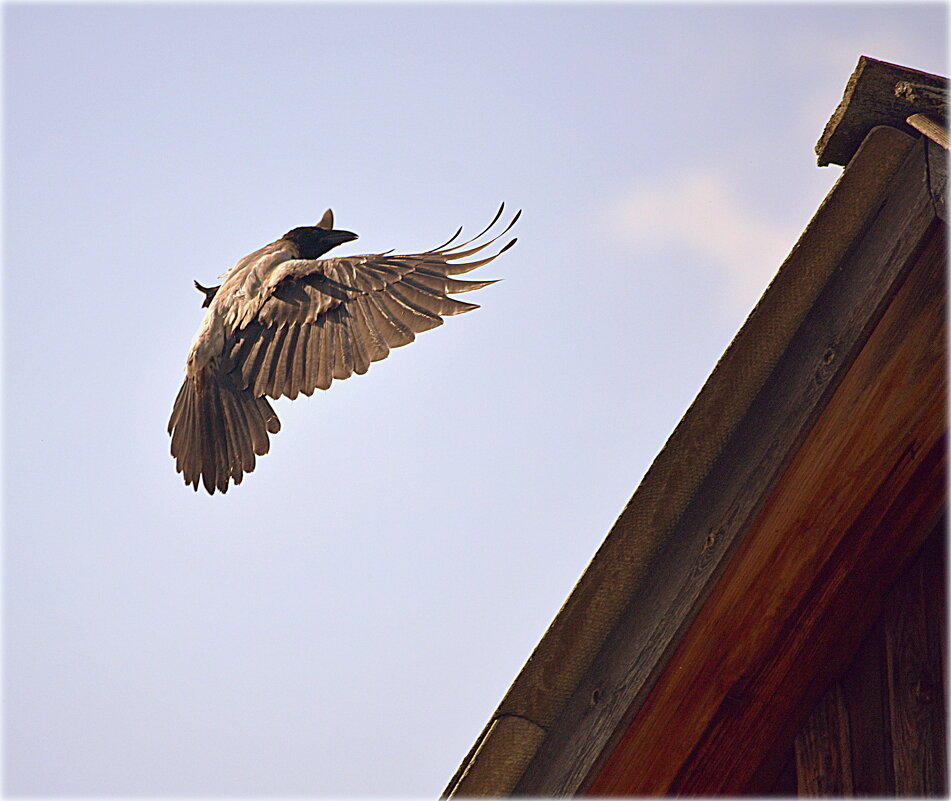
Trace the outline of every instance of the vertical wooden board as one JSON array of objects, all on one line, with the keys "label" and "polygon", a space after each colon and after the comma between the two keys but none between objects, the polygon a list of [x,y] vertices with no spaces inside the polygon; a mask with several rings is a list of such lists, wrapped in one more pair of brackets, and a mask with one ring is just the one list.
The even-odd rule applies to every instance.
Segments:
[{"label": "vertical wooden board", "polygon": [[944,579],[940,549],[943,544],[939,538],[932,538],[912,569],[898,588],[885,615],[886,667],[896,794],[900,796],[937,796],[947,794],[944,671],[942,656],[942,615],[935,614],[935,608],[940,605]]},{"label": "vertical wooden board", "polygon": [[853,780],[851,758],[851,743],[848,717],[841,686],[837,681],[826,693],[795,738],[798,793],[801,797],[848,796],[853,795]]},{"label": "vertical wooden board", "polygon": [[864,641],[842,681],[844,701],[849,718],[852,747],[853,789],[856,796],[889,796],[894,794],[889,715],[888,717],[884,666],[885,660],[884,623],[879,620]]},{"label": "vertical wooden board", "polygon": [[947,591],[948,569],[947,556],[948,520],[946,515],[939,523],[931,536],[931,540],[923,551],[922,557],[925,561],[926,610],[930,621],[936,626],[942,682],[945,722],[947,719],[947,678],[948,674],[947,647],[947,630],[948,618]]},{"label": "vertical wooden board", "polygon": [[948,181],[949,153],[933,142],[927,141],[925,151],[929,188],[936,215],[947,223]]},{"label": "vertical wooden board", "polygon": [[909,597],[916,598],[919,587],[924,589],[923,602],[908,609],[909,614],[916,615],[923,612],[926,625],[934,625],[938,630],[939,666],[945,665],[946,591],[946,519],[942,519],[929,536],[915,560],[890,591],[884,603],[885,612],[863,642],[854,660],[838,683],[831,688],[797,735],[796,746],[800,772],[799,785],[803,795],[842,794],[846,792],[843,781],[838,778],[843,759],[837,752],[837,730],[841,712],[848,723],[851,769],[851,794],[857,796],[888,797],[896,794],[893,766],[891,725],[886,664],[886,617],[895,618]]}]

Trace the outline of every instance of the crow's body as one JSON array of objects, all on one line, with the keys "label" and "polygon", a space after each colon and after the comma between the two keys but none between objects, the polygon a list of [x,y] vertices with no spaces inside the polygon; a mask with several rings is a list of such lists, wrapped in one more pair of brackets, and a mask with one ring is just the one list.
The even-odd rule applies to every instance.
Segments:
[{"label": "crow's body", "polygon": [[[205,294],[206,313],[190,349],[186,365],[186,377],[174,405],[168,428],[177,469],[196,490],[201,482],[209,493],[226,492],[231,481],[237,484],[255,467],[255,456],[268,452],[270,434],[278,433],[281,425],[266,397],[309,395],[317,388],[327,389],[332,381],[365,372],[371,362],[384,358],[391,348],[411,342],[417,333],[442,324],[441,316],[467,311],[478,306],[451,299],[447,295],[472,290],[494,282],[464,281],[451,278],[489,262],[514,243],[514,239],[493,256],[469,263],[452,263],[482,250],[515,225],[517,214],[504,231],[483,244],[463,249],[477,239],[449,248],[454,238],[440,248],[414,255],[378,254],[326,259],[319,258],[334,246],[357,238],[352,232],[333,230],[333,216],[329,210],[315,227],[294,228],[280,239],[243,258],[225,274],[220,287],[195,286]],[[499,219],[500,212],[481,236]]]}]

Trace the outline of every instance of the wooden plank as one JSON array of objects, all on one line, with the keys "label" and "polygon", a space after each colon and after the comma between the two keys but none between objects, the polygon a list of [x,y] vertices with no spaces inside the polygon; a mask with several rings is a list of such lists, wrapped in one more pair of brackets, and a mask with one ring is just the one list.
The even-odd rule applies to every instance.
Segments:
[{"label": "wooden plank", "polygon": [[852,746],[853,788],[855,795],[881,797],[894,796],[894,779],[892,769],[890,726],[887,707],[884,664],[885,660],[884,625],[880,618],[862,644],[852,664],[842,680],[843,694],[849,719]]},{"label": "wooden plank", "polygon": [[[754,369],[762,354],[747,334],[770,339],[770,317],[780,318],[804,291],[796,286],[814,280],[814,270],[836,267],[818,297],[812,299],[766,379],[681,517],[666,536],[666,542],[576,689],[517,787],[517,792],[541,796],[578,793],[643,701],[669,657],[808,427],[849,365],[892,295],[910,255],[914,253],[932,213],[922,145],[896,173],[887,173],[899,189],[864,209],[853,203],[874,189],[874,173],[865,172],[867,166],[885,164],[909,138],[890,128],[874,131],[793,252],[751,318],[724,359],[742,362],[730,370]],[[675,434],[684,433],[688,439],[670,446],[657,458],[677,456],[685,473],[698,450],[689,439],[722,415],[731,387],[718,387],[725,400],[712,408],[702,394]],[[866,227],[876,208],[882,220],[844,263],[835,236],[838,225]],[[634,516],[641,488],[611,533],[638,542],[651,522]],[[590,625],[582,607],[576,614],[578,629]],[[608,561],[605,571],[616,569]],[[600,578],[609,583],[611,573]]]},{"label": "wooden plank", "polygon": [[898,796],[945,796],[947,792],[947,774],[945,733],[946,719],[944,680],[945,674],[942,652],[942,628],[945,612],[942,596],[945,579],[940,549],[944,547],[944,537],[929,541],[929,547],[898,588],[885,616],[885,638],[895,791]]},{"label": "wooden plank", "polygon": [[[947,78],[862,56],[848,82],[841,102],[827,123],[816,148],[819,167],[831,164],[846,165],[872,128],[879,125],[889,125],[911,133],[912,128],[905,122],[910,115],[921,112],[937,115],[940,122],[945,123],[946,110],[929,101],[931,96],[943,94],[947,96]],[[902,91],[901,85],[915,84],[918,93]]]},{"label": "wooden plank", "polygon": [[797,734],[795,743],[796,755],[798,795],[804,797],[853,796],[852,750],[849,721],[841,685],[837,681],[826,693]]},{"label": "wooden plank", "polygon": [[937,216],[948,223],[947,207],[948,193],[948,167],[949,157],[947,152],[942,149],[935,143],[929,142],[926,152],[926,162],[933,205]]},{"label": "wooden plank", "polygon": [[[943,634],[947,613],[944,576],[946,571],[946,519],[942,518],[932,531],[912,563],[888,593],[883,605],[885,611],[863,642],[854,660],[840,680],[828,691],[795,738],[799,766],[798,786],[805,796],[842,795],[889,797],[897,795],[893,767],[891,717],[889,713],[889,683],[886,679],[886,620],[891,628],[897,619],[912,618],[918,628],[929,624],[934,630],[930,639],[937,647],[931,653],[934,672],[940,678],[944,677]],[[917,782],[922,780],[921,765],[928,761],[916,759],[917,755],[905,754],[898,757]],[[921,786],[904,781],[902,795],[920,795]],[[931,743],[930,754],[936,757],[945,755],[942,743]],[[846,735],[851,746],[847,755],[842,754]],[[852,767],[846,776],[843,768],[849,761]],[[894,692],[895,676],[891,681]]]},{"label": "wooden plank", "polygon": [[911,271],[796,454],[705,605],[701,609],[650,694],[587,789],[592,794],[646,795],[672,793],[705,794],[750,792],[763,763],[786,747],[825,686],[844,670],[876,616],[883,595],[934,524],[946,502],[945,238],[943,225],[935,221],[911,262]]}]

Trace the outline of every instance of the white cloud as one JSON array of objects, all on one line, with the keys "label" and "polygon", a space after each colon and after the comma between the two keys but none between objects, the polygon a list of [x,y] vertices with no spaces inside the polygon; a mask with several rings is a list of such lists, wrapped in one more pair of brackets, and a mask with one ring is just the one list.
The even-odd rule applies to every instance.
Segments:
[{"label": "white cloud", "polygon": [[683,173],[664,183],[642,186],[612,203],[607,215],[612,236],[625,244],[650,248],[670,246],[673,241],[680,247],[687,246],[722,270],[722,301],[725,308],[752,307],[796,241],[798,232],[769,219],[741,199],[732,179],[715,171],[704,170]]}]

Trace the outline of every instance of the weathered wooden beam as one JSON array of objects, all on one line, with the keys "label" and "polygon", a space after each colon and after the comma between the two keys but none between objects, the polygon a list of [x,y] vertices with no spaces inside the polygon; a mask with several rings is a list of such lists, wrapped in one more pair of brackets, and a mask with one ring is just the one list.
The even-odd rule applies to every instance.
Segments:
[{"label": "weathered wooden beam", "polygon": [[533,722],[519,716],[505,715],[495,718],[476,742],[472,750],[459,768],[450,785],[454,788],[463,788],[462,797],[494,797],[511,792],[516,777],[521,776],[526,766],[545,735],[545,730]]},{"label": "weathered wooden beam", "polygon": [[872,128],[879,125],[890,125],[910,133],[914,130],[905,121],[916,112],[938,114],[939,123],[946,124],[946,107],[935,103],[935,98],[947,95],[948,83],[946,78],[861,56],[855,70],[849,80],[841,102],[829,120],[816,146],[819,167],[833,164],[846,165]]},{"label": "weathered wooden beam", "polygon": [[[931,215],[918,215],[931,204],[893,196],[852,257],[865,269],[879,261],[896,261],[897,291],[776,486],[647,697],[633,715],[608,757],[593,774],[587,787],[591,794],[710,794],[756,792],[768,759],[782,751],[830,681],[844,670],[876,616],[884,594],[935,523],[946,504],[945,227]],[[901,187],[920,196],[929,192],[925,174]]]}]

